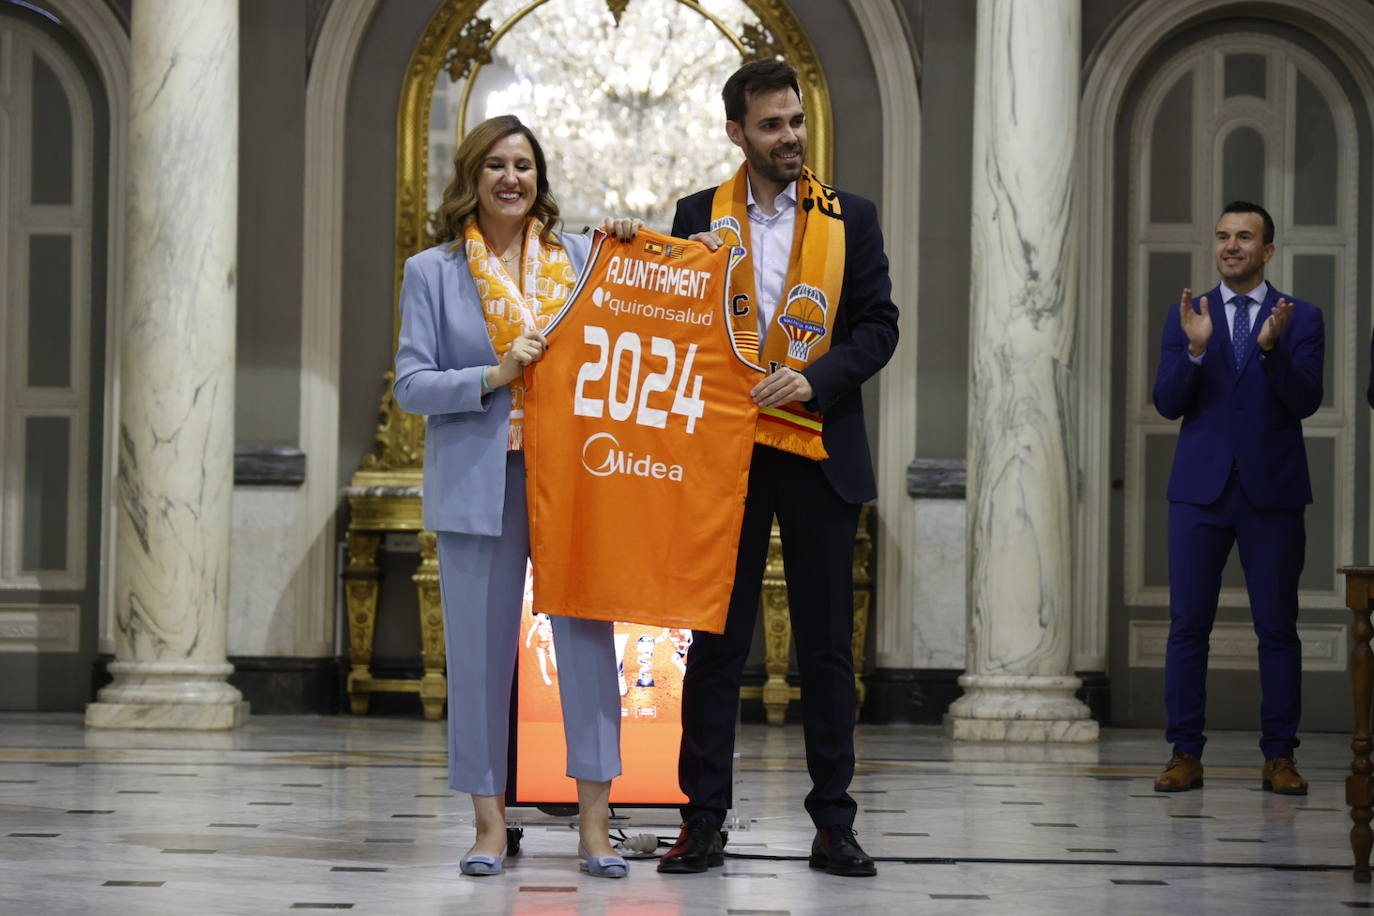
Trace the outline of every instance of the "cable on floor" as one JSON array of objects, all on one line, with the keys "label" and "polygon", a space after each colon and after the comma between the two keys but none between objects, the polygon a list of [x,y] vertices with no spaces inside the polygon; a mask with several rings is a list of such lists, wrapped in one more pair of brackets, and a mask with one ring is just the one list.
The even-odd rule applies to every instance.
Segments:
[{"label": "cable on floor", "polygon": [[[1322,864],[1278,864],[1272,863],[1134,860],[964,857],[923,857],[873,856],[873,861],[897,864],[932,865],[986,864],[999,865],[1098,866],[1242,869],[1313,872],[1336,871],[1350,871],[1354,866]],[[809,855],[791,856],[733,853],[726,850],[725,857],[731,859],[760,861],[797,862],[808,861]]]},{"label": "cable on floor", "polygon": [[[1104,867],[1228,869],[1255,869],[1306,872],[1351,871],[1353,865],[1277,863],[1137,860],[1105,859],[1006,858],[986,857],[927,857],[873,856],[874,863],[922,865],[950,865],[973,864],[1003,865],[1087,866]],[[746,861],[809,862],[809,855],[789,856],[731,852],[727,847],[724,851],[725,858]],[[676,842],[676,837],[656,836],[657,848],[668,849]],[[652,835],[640,834],[628,838],[623,830],[618,830],[618,839],[623,843],[643,838],[647,841]],[[645,848],[641,854],[651,851]]]}]

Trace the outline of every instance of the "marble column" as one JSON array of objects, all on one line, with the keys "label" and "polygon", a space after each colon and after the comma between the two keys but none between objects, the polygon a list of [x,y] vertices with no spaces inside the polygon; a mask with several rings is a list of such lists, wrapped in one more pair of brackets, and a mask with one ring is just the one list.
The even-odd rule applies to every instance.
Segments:
[{"label": "marble column", "polygon": [[126,288],[125,312],[119,326],[119,428],[114,616],[116,659],[109,668],[115,679],[86,710],[90,727],[224,729],[243,724],[248,706],[226,679],[232,668],[226,661],[229,554],[233,471],[238,113],[238,0],[134,0],[131,16]]},{"label": "marble column", "polygon": [[955,739],[1011,741],[1094,741],[1099,727],[1073,693],[1081,684],[1071,673],[1072,517],[1073,472],[1069,442],[1070,391],[1069,360],[1073,336],[1076,283],[1071,225],[1080,55],[1080,0],[978,0],[973,160],[971,368],[968,464],[968,619],[964,695],[948,710],[945,732]]}]

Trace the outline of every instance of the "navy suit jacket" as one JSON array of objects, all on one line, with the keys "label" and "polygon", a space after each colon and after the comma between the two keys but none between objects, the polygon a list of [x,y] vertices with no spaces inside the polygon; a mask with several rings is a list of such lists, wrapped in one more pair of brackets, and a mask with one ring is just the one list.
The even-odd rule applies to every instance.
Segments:
[{"label": "navy suit jacket", "polygon": [[[888,264],[875,206],[867,199],[838,190],[845,233],[845,268],[830,348],[803,371],[814,392],[813,400],[803,406],[823,416],[823,443],[829,456],[819,463],[835,492],[848,503],[859,504],[876,498],[877,493],[863,416],[861,385],[888,362],[898,342],[898,309],[892,301]],[[709,228],[714,187],[678,200],[671,235],[682,238]]]},{"label": "navy suit jacket", "polygon": [[[1319,409],[1323,394],[1324,326],[1319,308],[1279,292],[1271,285],[1251,331],[1251,344],[1239,374],[1233,367],[1234,351],[1219,287],[1206,293],[1214,329],[1200,365],[1192,364],[1176,306],[1171,308],[1162,335],[1160,364],[1152,398],[1160,414],[1169,419],[1182,418],[1167,495],[1170,501],[1206,505],[1219,499],[1234,462],[1245,494],[1252,505],[1264,508],[1300,507],[1313,502],[1301,421]],[[1255,340],[1280,296],[1294,304],[1293,316],[1272,350],[1263,354]]]}]

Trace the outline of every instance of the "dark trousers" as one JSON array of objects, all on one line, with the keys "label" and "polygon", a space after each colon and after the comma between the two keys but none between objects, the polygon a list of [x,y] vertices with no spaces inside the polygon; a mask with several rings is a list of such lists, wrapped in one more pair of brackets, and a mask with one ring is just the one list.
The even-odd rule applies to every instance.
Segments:
[{"label": "dark trousers", "polygon": [[772,519],[776,513],[781,537],[791,622],[801,676],[801,699],[806,756],[813,787],[804,804],[817,827],[853,823],[857,805],[847,792],[854,770],[853,734],[856,702],[851,644],[852,616],[852,555],[860,507],[840,500],[816,462],[764,446],[755,446],[727,623],[723,635],[695,632],[684,679],[679,781],[690,802],[682,808],[683,817],[706,816],[719,827],[732,803],[732,766],[741,676],[755,628]]},{"label": "dark trousers", "polygon": [[1266,759],[1291,754],[1298,745],[1297,731],[1301,712],[1301,646],[1297,631],[1298,585],[1305,554],[1304,508],[1259,509],[1251,504],[1234,472],[1218,501],[1206,506],[1174,502],[1169,506],[1168,537],[1171,623],[1166,653],[1165,699],[1168,722],[1166,736],[1176,751],[1200,756],[1204,743],[1208,641],[1216,614],[1222,572],[1233,543],[1238,547],[1249,598],[1254,629],[1258,639],[1258,657],[1262,693],[1260,746]]}]

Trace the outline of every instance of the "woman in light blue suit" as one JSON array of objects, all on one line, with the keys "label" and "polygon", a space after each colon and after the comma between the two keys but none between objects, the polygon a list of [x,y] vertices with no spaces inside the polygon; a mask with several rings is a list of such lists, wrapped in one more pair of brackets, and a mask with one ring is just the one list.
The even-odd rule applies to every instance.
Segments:
[{"label": "woman in light blue suit", "polygon": [[[468,134],[454,155],[455,172],[439,210],[439,244],[406,260],[401,297],[402,324],[395,364],[394,394],[402,409],[427,416],[423,524],[437,533],[448,664],[449,785],[472,796],[476,825],[476,841],[459,865],[465,875],[492,875],[503,870],[506,834],[504,805],[510,694],[518,647],[529,540],[521,434],[524,367],[541,358],[546,342],[540,330],[564,303],[589,251],[588,238],[555,232],[559,211],[549,191],[544,154],[532,132],[512,115],[485,120]],[[619,749],[620,706],[611,623],[552,617],[570,777],[578,782],[582,870],[603,877],[624,877],[628,865],[610,849],[607,825],[610,781],[621,772]]]}]

